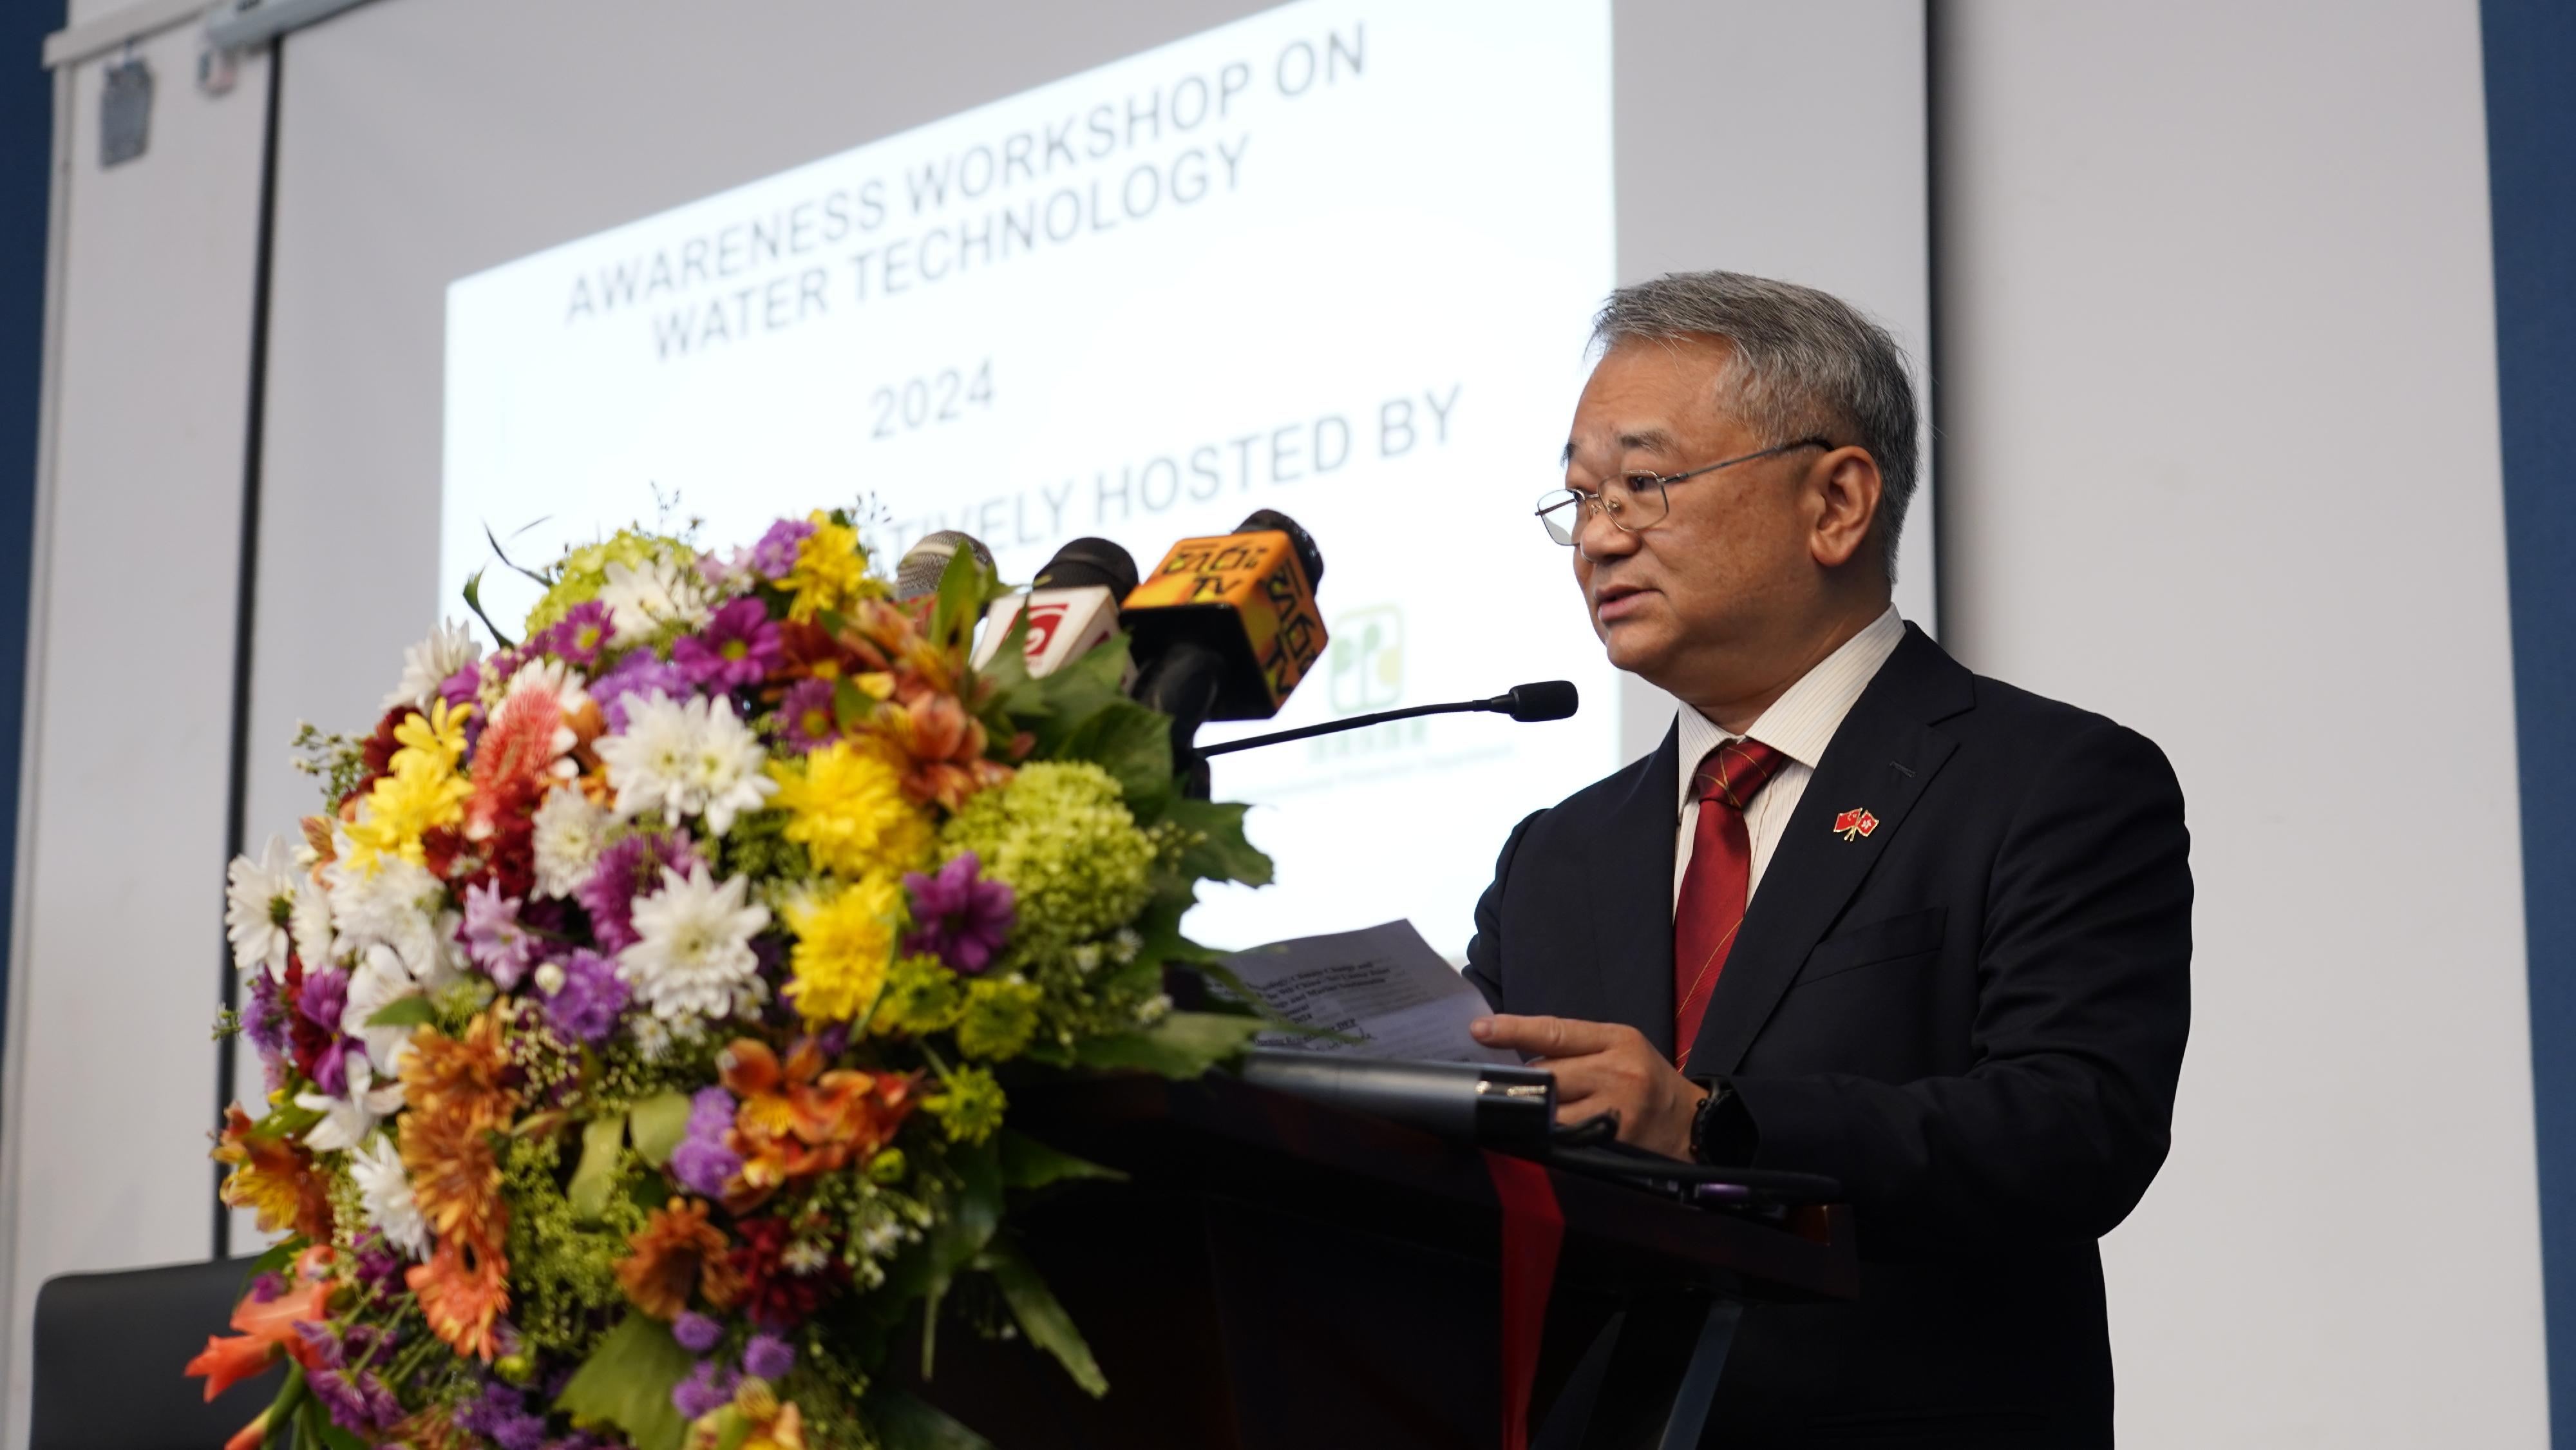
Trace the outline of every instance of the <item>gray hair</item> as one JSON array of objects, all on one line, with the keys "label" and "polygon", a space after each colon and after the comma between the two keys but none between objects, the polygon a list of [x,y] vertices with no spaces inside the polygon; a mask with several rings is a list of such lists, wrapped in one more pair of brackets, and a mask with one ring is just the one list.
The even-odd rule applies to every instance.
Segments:
[{"label": "gray hair", "polygon": [[1888,580],[1895,580],[1899,536],[1917,476],[1917,414],[1907,359],[1888,331],[1842,300],[1817,289],[1738,273],[1714,270],[1671,274],[1614,290],[1594,322],[1593,343],[1605,352],[1625,342],[1715,337],[1729,344],[1729,358],[1718,379],[1721,395],[1767,445],[1818,435],[1866,450],[1878,464],[1883,486],[1877,526]]}]

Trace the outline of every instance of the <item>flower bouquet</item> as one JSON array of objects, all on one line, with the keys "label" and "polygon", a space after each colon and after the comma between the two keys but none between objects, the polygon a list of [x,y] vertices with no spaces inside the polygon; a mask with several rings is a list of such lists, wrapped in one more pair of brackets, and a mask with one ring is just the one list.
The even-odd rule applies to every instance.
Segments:
[{"label": "flower bouquet", "polygon": [[226,1199],[276,1234],[223,1336],[187,1367],[216,1392],[283,1360],[282,1388],[232,1444],[662,1450],[974,1443],[957,1424],[879,1377],[889,1342],[961,1285],[1097,1395],[1106,1388],[1085,1344],[1005,1226],[1017,1195],[1097,1169],[1012,1131],[1009,1101],[1073,1072],[1115,1068],[1194,1076],[1242,1048],[1256,1018],[1172,1010],[1167,969],[1219,970],[1178,929],[1200,879],[1266,882],[1270,863],[1242,837],[1242,808],[1190,799],[1177,787],[1167,720],[1125,698],[1123,639],[1037,679],[1010,641],[980,670],[967,651],[997,583],[961,552],[931,599],[894,603],[846,512],[814,513],[722,558],[679,538],[630,529],[529,573],[545,589],[518,642],[489,655],[457,625],[414,647],[372,733],[299,739],[328,807],[303,823],[302,843],[231,863],[227,922],[247,1005],[223,1025],[257,1044],[270,1090],[260,1112],[233,1105],[217,1142]]}]

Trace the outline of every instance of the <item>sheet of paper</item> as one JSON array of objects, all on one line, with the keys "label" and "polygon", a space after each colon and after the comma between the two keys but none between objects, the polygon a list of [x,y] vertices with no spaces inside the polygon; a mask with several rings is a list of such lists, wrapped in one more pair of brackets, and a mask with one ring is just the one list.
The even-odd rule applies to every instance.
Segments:
[{"label": "sheet of paper", "polygon": [[1284,1033],[1267,1033],[1256,1039],[1261,1046],[1408,1059],[1519,1064],[1518,1054],[1477,1044],[1466,1025],[1489,1010],[1481,994],[1433,950],[1409,921],[1399,920],[1356,931],[1293,939],[1229,956],[1224,963],[1281,1018],[1358,1038],[1350,1042]]}]

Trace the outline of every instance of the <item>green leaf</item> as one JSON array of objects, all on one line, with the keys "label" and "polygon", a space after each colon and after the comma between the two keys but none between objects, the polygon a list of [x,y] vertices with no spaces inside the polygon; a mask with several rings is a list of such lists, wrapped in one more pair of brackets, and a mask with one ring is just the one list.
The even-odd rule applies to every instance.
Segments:
[{"label": "green leaf", "polygon": [[398,999],[380,1008],[366,1019],[365,1025],[379,1027],[414,1026],[428,1025],[434,1021],[435,1009],[431,999],[424,995],[414,995]]},{"label": "green leaf", "polygon": [[1169,718],[1131,701],[1120,699],[1106,702],[1068,736],[1052,758],[1089,761],[1099,765],[1118,781],[1131,811],[1143,825],[1161,818],[1175,795]]},{"label": "green leaf", "polygon": [[942,1411],[901,1390],[885,1385],[873,1387],[864,1402],[868,1418],[885,1450],[995,1450],[989,1441]]},{"label": "green leaf", "polygon": [[669,1399],[673,1388],[692,1370],[692,1355],[675,1341],[667,1327],[642,1313],[632,1312],[603,1338],[553,1402],[556,1410],[606,1421],[624,1430],[637,1450],[679,1450],[687,1426]]},{"label": "green leaf", "polygon": [[999,1164],[1002,1183],[1006,1188],[1025,1190],[1042,1187],[1062,1180],[1092,1178],[1122,1181],[1128,1176],[1122,1172],[1069,1154],[1006,1128],[999,1139]]},{"label": "green leaf", "polygon": [[948,648],[962,648],[971,642],[974,625],[983,616],[986,600],[992,596],[995,581],[970,549],[960,548],[951,555],[938,586],[927,634],[932,641]]},{"label": "green leaf", "polygon": [[617,1162],[626,1127],[626,1116],[621,1114],[594,1119],[583,1126],[581,1158],[565,1193],[579,1223],[596,1224],[604,1217],[614,1192]]},{"label": "green leaf", "polygon": [[992,1275],[1029,1342],[1054,1356],[1084,1391],[1096,1398],[1106,1394],[1109,1386],[1081,1333],[1039,1273],[1013,1243],[1006,1239],[997,1241],[977,1260],[977,1266]]},{"label": "green leaf", "polygon": [[479,584],[485,570],[477,569],[464,583],[462,593],[464,601],[477,618],[481,620],[501,648],[505,650],[516,647],[514,642],[491,621],[479,600]]},{"label": "green leaf", "polygon": [[319,1437],[327,1450],[369,1450],[366,1442],[326,1419],[321,1423]]},{"label": "green leaf", "polygon": [[262,1274],[284,1272],[308,1243],[302,1235],[291,1235],[263,1251],[247,1268],[244,1279],[244,1289]]},{"label": "green leaf", "polygon": [[874,707],[873,702],[847,677],[835,679],[833,687],[833,710],[836,725],[843,730],[853,729],[869,717]]},{"label": "green leaf", "polygon": [[645,1162],[656,1168],[662,1167],[685,1136],[691,1109],[690,1098],[676,1090],[667,1090],[633,1104],[629,1121],[634,1147]]},{"label": "green leaf", "polygon": [[1274,879],[1272,859],[1250,844],[1244,833],[1245,804],[1175,798],[1166,808],[1163,819],[1179,824],[1202,838],[1181,854],[1180,868],[1191,876],[1262,886]]},{"label": "green leaf", "polygon": [[1129,657],[1127,637],[1119,634],[1034,682],[1038,692],[1039,708],[1018,720],[1036,736],[1038,758],[1060,758],[1064,742],[1096,714],[1114,704],[1127,703],[1123,688]]},{"label": "green leaf", "polygon": [[1259,1017],[1197,1012],[1173,1012],[1144,1032],[1090,1039],[1078,1045],[1075,1056],[1081,1065],[1097,1068],[1140,1068],[1179,1080],[1198,1077],[1214,1066],[1237,1055],[1267,1024]]}]

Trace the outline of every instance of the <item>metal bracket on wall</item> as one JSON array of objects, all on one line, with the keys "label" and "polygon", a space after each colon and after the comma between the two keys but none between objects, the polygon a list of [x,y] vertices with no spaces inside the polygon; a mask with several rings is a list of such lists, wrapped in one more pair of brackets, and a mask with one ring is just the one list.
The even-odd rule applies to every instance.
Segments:
[{"label": "metal bracket on wall", "polygon": [[139,158],[147,150],[154,83],[151,70],[143,58],[131,54],[106,68],[101,99],[101,169]]}]

